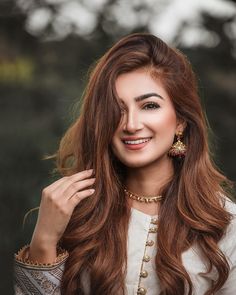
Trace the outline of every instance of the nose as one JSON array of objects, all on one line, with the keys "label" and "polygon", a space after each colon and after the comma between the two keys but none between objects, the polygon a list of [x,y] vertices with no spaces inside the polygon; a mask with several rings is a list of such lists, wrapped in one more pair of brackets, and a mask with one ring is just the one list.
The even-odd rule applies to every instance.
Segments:
[{"label": "nose", "polygon": [[142,129],[142,123],[140,119],[141,119],[138,113],[133,110],[131,112],[131,110],[124,113],[123,124],[123,131],[130,133],[134,133],[139,130]]}]

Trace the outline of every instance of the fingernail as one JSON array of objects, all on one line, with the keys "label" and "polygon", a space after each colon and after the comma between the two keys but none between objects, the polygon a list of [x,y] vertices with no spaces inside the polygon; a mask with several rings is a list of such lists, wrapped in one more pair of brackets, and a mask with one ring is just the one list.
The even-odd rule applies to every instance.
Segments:
[{"label": "fingernail", "polygon": [[90,193],[93,194],[95,191],[95,189],[90,189]]}]

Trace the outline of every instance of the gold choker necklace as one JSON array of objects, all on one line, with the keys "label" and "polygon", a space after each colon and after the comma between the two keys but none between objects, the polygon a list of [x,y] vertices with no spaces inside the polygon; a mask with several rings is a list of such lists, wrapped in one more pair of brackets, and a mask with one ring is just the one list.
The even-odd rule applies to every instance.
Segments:
[{"label": "gold choker necklace", "polygon": [[124,188],[125,195],[134,200],[135,200],[139,202],[143,202],[148,203],[157,202],[162,200],[162,196],[161,195],[155,196],[141,196],[129,191],[127,188]]}]

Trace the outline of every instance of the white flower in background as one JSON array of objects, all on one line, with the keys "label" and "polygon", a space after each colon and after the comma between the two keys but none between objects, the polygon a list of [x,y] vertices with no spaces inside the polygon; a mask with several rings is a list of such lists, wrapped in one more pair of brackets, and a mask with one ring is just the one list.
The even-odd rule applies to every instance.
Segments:
[{"label": "white flower in background", "polygon": [[225,31],[231,40],[236,40],[236,8],[236,4],[232,2],[223,0],[129,0],[119,0],[109,3],[108,0],[45,0],[45,5],[35,0],[18,0],[18,6],[28,14],[26,28],[32,35],[44,35],[49,23],[53,29],[53,33],[49,38],[61,39],[72,33],[84,36],[88,35],[94,31],[97,25],[99,20],[98,16],[103,15],[103,21],[102,25],[105,31],[110,34],[119,35],[130,32],[139,27],[147,27],[151,33],[159,36],[169,43],[180,44],[183,46],[188,47],[201,45],[211,47],[216,46],[220,40],[218,35],[214,32],[206,29],[203,22],[204,14],[217,18],[232,18],[231,23],[227,22],[225,26]]},{"label": "white flower in background", "polygon": [[[236,5],[232,2],[221,0],[174,0],[169,2],[160,12],[157,8],[152,14],[158,13],[158,17],[154,18],[149,24],[150,31],[165,39],[168,42],[173,42],[176,38],[178,36],[178,42],[185,46],[194,46],[198,45],[213,46],[217,45],[219,38],[216,34],[217,33],[206,30],[203,24],[203,14],[207,14],[214,17],[221,18],[227,18],[236,15]],[[154,10],[158,7],[154,6]],[[177,35],[181,32],[179,36]]]},{"label": "white flower in background", "polygon": [[31,13],[26,22],[26,29],[31,33],[36,35],[39,34],[45,30],[47,26],[51,21],[53,15],[50,9],[42,7],[35,10]]}]

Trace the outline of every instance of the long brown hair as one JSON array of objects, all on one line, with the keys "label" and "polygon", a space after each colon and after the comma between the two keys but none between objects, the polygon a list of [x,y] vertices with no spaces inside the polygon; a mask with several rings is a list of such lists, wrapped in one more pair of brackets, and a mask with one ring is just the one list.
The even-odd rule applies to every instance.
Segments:
[{"label": "long brown hair", "polygon": [[191,246],[198,244],[211,272],[213,267],[218,271],[219,277],[205,294],[210,295],[220,289],[228,277],[229,267],[226,258],[217,245],[230,222],[231,216],[222,206],[222,195],[228,195],[224,189],[229,181],[215,168],[209,153],[206,122],[199,99],[196,78],[186,57],[176,49],[171,48],[158,38],[150,34],[136,33],[125,37],[115,44],[97,63],[91,73],[84,96],[80,116],[63,137],[57,155],[58,170],[64,175],[70,175],[81,170],[94,168],[96,180],[94,195],[81,201],[74,211],[68,226],[60,242],[70,253],[65,268],[62,284],[62,294],[85,294],[84,273],[89,277],[91,294],[101,295],[125,294],[125,281],[127,257],[127,234],[130,215],[130,210],[122,189],[122,185],[125,175],[125,167],[114,155],[111,148],[111,140],[121,118],[121,112],[115,88],[115,81],[120,74],[143,68],[149,69],[152,76],[160,79],[173,103],[177,116],[186,122],[183,141],[188,145],[188,153],[183,161],[172,160],[175,171],[173,179],[163,188],[162,194],[166,197],[162,201],[159,215],[159,231],[157,237],[158,250],[156,255],[157,273],[161,287],[161,295],[183,295],[186,289],[191,295],[193,287],[190,277],[182,263],[181,254]]}]

